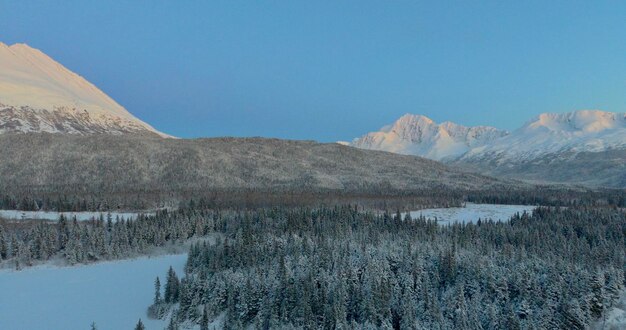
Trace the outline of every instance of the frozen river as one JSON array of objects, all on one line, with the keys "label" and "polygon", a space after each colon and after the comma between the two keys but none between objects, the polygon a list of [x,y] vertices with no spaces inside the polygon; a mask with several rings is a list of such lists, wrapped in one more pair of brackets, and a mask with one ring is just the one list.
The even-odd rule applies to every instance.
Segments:
[{"label": "frozen river", "polygon": [[[109,214],[110,214],[113,220],[120,219],[134,219],[141,213],[135,212],[66,212],[44,211],[30,211],[8,210],[0,210],[0,219],[15,220],[42,220],[57,221],[62,213],[67,219],[72,219],[76,217],[78,221],[85,221],[99,218],[101,216],[106,220]],[[154,212],[145,212],[142,214],[154,214]]]},{"label": "frozen river", "polygon": [[164,321],[146,319],[146,309],[153,302],[154,292],[154,280],[158,275],[161,279],[161,283],[165,283],[165,274],[170,265],[176,270],[177,274],[182,275],[187,254],[140,258],[128,260],[105,262],[89,265],[66,267],[38,266],[19,271],[7,270],[0,271],[0,329],[38,330],[43,329],[55,330],[80,329],[89,329],[93,321],[99,330],[133,329],[140,317],[148,329],[163,329],[166,325]]},{"label": "frozen river", "polygon": [[437,219],[438,223],[442,224],[461,223],[475,223],[479,219],[486,220],[490,219],[494,221],[506,221],[516,213],[531,212],[536,206],[519,205],[485,204],[480,204],[466,203],[466,207],[448,208],[444,208],[426,209],[410,212],[412,218],[416,218],[422,216],[432,220]]}]

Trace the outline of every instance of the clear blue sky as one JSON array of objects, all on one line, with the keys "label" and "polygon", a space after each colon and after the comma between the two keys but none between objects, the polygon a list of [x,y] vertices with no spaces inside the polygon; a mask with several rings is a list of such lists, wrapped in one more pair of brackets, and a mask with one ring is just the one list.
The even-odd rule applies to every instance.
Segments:
[{"label": "clear blue sky", "polygon": [[262,136],[325,141],[347,140],[390,123],[405,113],[425,114],[437,121],[451,120],[466,125],[491,125],[512,130],[540,112],[561,112],[589,108],[626,113],[626,1],[482,1],[458,1],[122,1],[50,1],[0,0],[0,41],[7,43],[23,42],[40,49],[98,86],[130,111],[164,132],[183,137],[216,136]]}]

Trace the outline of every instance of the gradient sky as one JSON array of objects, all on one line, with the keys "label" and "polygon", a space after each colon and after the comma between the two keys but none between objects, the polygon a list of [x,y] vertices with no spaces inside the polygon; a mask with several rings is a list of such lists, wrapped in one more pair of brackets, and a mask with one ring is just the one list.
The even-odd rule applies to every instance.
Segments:
[{"label": "gradient sky", "polygon": [[0,0],[0,41],[8,44],[23,42],[41,50],[99,87],[131,112],[163,132],[182,137],[219,136],[261,136],[326,141],[347,140],[392,122],[404,113],[424,114],[437,121],[451,120],[466,125],[490,125],[513,130],[538,113],[593,109],[626,112],[626,1],[484,1],[477,5],[464,1],[146,1],[50,1]]}]

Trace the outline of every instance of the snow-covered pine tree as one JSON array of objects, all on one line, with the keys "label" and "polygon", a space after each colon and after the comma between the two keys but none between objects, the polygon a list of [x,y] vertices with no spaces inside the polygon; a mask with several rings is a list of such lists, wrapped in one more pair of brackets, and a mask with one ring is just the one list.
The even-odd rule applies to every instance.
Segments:
[{"label": "snow-covered pine tree", "polygon": [[604,302],[605,302],[604,287],[604,276],[602,273],[598,272],[593,278],[591,282],[591,287],[590,289],[591,293],[590,308],[591,316],[596,319],[601,317],[605,307]]},{"label": "snow-covered pine tree", "polygon": [[175,272],[171,266],[168,271],[165,288],[164,301],[167,303],[177,303],[179,296],[179,288],[180,282]]},{"label": "snow-covered pine tree", "polygon": [[206,308],[203,308],[202,317],[200,323],[200,330],[209,330],[209,321],[207,313]]},{"label": "snow-covered pine tree", "polygon": [[1,261],[8,258],[8,246],[5,235],[4,230],[2,225],[0,225],[0,261]]},{"label": "snow-covered pine tree", "polygon": [[154,299],[154,303],[155,305],[160,304],[161,300],[161,286],[159,277],[157,276],[154,283],[155,292]]}]

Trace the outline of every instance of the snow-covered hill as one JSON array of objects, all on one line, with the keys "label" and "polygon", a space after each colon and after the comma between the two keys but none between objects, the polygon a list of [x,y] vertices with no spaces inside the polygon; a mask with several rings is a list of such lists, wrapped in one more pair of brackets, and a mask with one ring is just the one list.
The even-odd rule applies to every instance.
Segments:
[{"label": "snow-covered hill", "polygon": [[157,134],[164,137],[168,136],[138,119],[100,90],[82,77],[72,72],[40,51],[25,44],[15,44],[10,46],[0,43],[0,133],[13,132],[40,132],[81,134],[102,133],[119,134],[132,132]]},{"label": "snow-covered hill", "polygon": [[405,114],[393,124],[383,127],[379,132],[372,132],[353,140],[349,145],[365,149],[381,150],[403,154],[416,155],[436,160],[456,159],[473,148],[479,147],[508,134],[508,132],[486,126],[468,127],[449,122],[438,124],[427,117],[420,115]]}]

